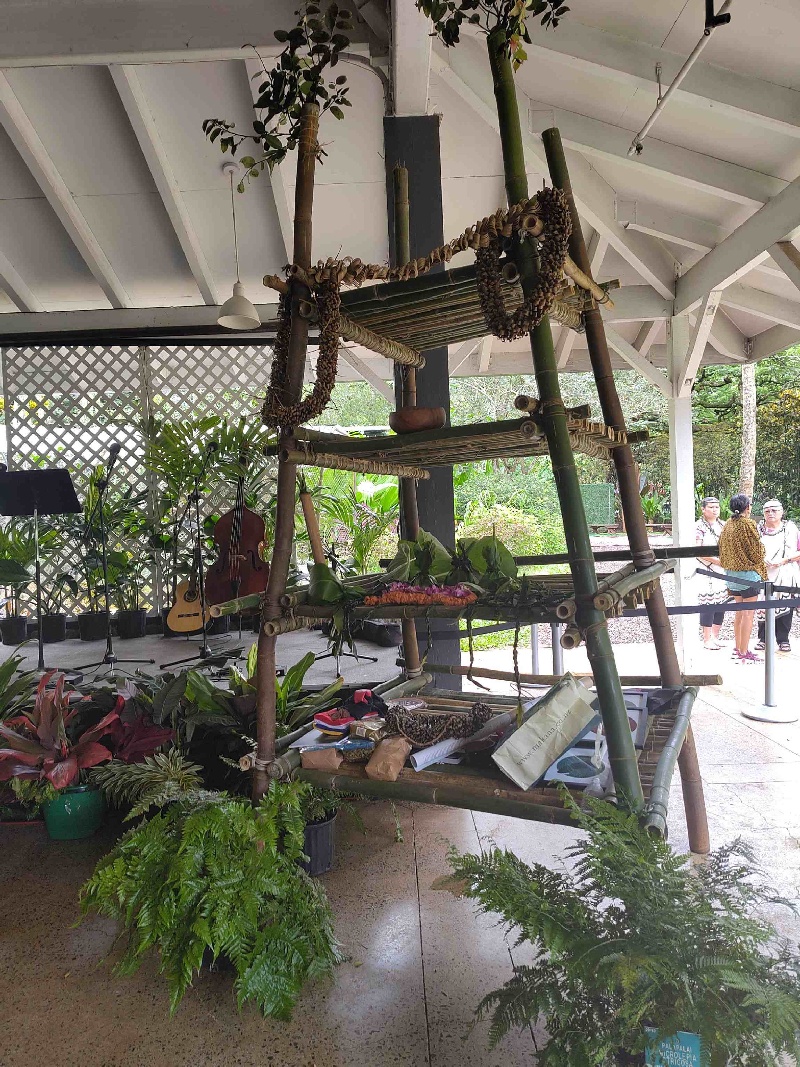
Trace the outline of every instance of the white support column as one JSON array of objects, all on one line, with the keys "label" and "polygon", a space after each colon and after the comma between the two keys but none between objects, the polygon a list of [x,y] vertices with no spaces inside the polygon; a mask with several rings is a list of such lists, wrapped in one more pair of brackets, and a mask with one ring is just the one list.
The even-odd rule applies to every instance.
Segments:
[{"label": "white support column", "polygon": [[[667,323],[667,340],[672,394],[668,401],[670,464],[670,495],[673,545],[694,545],[695,509],[694,493],[695,489],[692,424],[692,408],[691,391],[682,395],[680,389],[682,373],[690,347],[692,329],[686,316],[670,318]],[[699,646],[698,615],[679,615],[674,617],[676,622],[678,654],[684,671],[691,669]],[[694,603],[689,575],[696,565],[692,560],[678,560],[674,569],[676,605],[689,605]]]}]

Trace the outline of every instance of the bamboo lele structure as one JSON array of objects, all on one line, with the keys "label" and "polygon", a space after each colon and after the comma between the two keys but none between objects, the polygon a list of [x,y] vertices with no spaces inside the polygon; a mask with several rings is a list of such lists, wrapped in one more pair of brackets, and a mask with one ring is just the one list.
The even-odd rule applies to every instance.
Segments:
[{"label": "bamboo lele structure", "polygon": [[[523,622],[555,621],[557,606],[565,606],[570,642],[585,641],[605,728],[611,769],[618,794],[637,807],[645,800],[621,686],[606,625],[606,615],[641,599],[648,605],[660,598],[658,579],[666,567],[634,544],[634,567],[597,579],[572,449],[602,450],[615,456],[629,529],[638,507],[638,484],[633,498],[627,471],[628,444],[611,378],[605,381],[596,366],[606,424],[592,423],[584,413],[568,412],[561,396],[548,314],[529,333],[540,398],[519,398],[524,418],[480,426],[458,427],[365,441],[325,434],[295,426],[280,426],[276,529],[269,584],[263,601],[258,650],[257,747],[254,763],[254,801],[260,799],[271,777],[292,773],[314,783],[353,792],[415,799],[564,822],[563,807],[552,790],[516,791],[499,779],[469,772],[402,772],[398,783],[371,783],[356,767],[334,776],[300,769],[297,750],[277,756],[275,705],[275,643],[277,636],[315,619],[333,617],[337,606],[309,604],[302,590],[289,592],[286,587],[293,534],[297,466],[304,463],[400,475],[403,535],[412,539],[419,528],[414,484],[430,466],[492,456],[550,454],[566,534],[570,579],[565,585],[529,579],[539,598],[511,606],[482,597],[469,616]],[[429,346],[456,340],[458,324],[447,317],[431,330],[449,296],[455,297],[459,320],[474,303],[475,280],[467,271],[417,278],[430,268],[426,261],[409,262],[407,176],[400,167],[395,174],[395,216],[399,281],[389,281],[380,295],[361,291],[344,300],[338,318],[340,337],[355,323],[375,339],[374,349],[401,364],[404,406],[416,405],[416,368],[422,365],[408,341]],[[310,322],[316,317],[311,290],[324,277],[357,284],[365,278],[392,274],[368,274],[357,260],[311,266],[311,225],[318,109],[308,103],[302,110],[295,196],[294,257],[287,283],[265,278],[289,298],[291,315],[286,372],[279,401],[288,408],[300,400]],[[520,229],[536,234],[537,220],[518,215],[530,205],[513,77],[504,33],[496,30],[487,39],[498,111],[508,199]],[[348,608],[352,617],[389,617],[403,620],[406,680],[384,688],[386,697],[419,691],[432,682],[420,663],[415,627],[416,617],[463,617],[463,608],[378,605]],[[574,244],[568,272],[583,292],[558,288],[549,305],[579,329],[600,302],[610,303],[607,289],[597,285],[581,263],[581,246]],[[525,301],[537,298],[538,268],[533,241],[516,241],[513,260],[502,267],[503,296],[517,285]],[[647,791],[668,789],[673,757],[686,748],[694,689],[681,689],[680,710],[667,732],[669,759],[660,761]],[[670,668],[662,637],[656,636],[663,682],[681,688],[685,681]],[[421,301],[417,314],[404,317],[398,295],[403,286],[416,288]],[[466,710],[469,703],[434,689],[425,691],[426,699]],[[401,332],[400,351],[381,333],[387,328]],[[244,606],[238,601],[217,609],[219,614]],[[663,833],[660,813],[651,824]],[[384,305],[381,315],[373,313],[376,302]],[[508,704],[509,698],[491,697],[491,701]],[[427,259],[440,263],[439,250]]]}]

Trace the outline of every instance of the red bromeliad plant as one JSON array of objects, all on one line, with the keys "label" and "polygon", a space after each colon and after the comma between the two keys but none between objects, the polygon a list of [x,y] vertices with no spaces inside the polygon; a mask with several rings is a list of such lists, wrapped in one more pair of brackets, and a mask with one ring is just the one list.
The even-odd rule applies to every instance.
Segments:
[{"label": "red bromeliad plant", "polygon": [[113,758],[115,754],[125,762],[135,762],[150,754],[172,737],[172,732],[150,725],[141,716],[133,723],[124,723],[120,717],[125,698],[118,698],[116,707],[93,726],[87,729],[75,740],[69,739],[67,728],[77,714],[82,698],[71,705],[68,694],[64,693],[64,677],[60,674],[52,691],[46,686],[55,672],[43,676],[37,688],[34,707],[0,725],[0,782],[13,778],[47,780],[58,790],[77,783],[81,772]]}]

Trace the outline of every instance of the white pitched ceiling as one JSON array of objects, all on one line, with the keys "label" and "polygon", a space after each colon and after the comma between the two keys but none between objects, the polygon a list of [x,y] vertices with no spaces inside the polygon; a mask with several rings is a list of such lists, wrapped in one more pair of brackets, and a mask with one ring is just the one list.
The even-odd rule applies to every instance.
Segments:
[{"label": "white pitched ceiling", "polygon": [[[295,4],[284,0],[238,0],[224,7],[199,0],[78,0],[67,7],[56,0],[10,0],[0,12],[0,335],[149,322],[180,327],[214,322],[213,303],[227,296],[234,274],[228,181],[221,171],[222,155],[202,136],[202,119],[223,116],[245,127],[251,122],[252,76],[258,63],[249,41],[270,61],[273,29],[289,24]],[[800,7],[794,0],[734,2],[732,23],[713,34],[708,47],[645,141],[643,155],[629,160],[626,148],[656,104],[658,63],[666,86],[702,34],[703,0],[607,0],[601,5],[575,5],[555,32],[536,27],[518,83],[532,190],[546,174],[539,135],[549,124],[561,127],[587,237],[599,242],[598,276],[619,278],[623,286],[609,325],[618,339],[619,366],[630,356],[664,366],[664,319],[672,314],[676,273],[680,273],[678,308],[694,308],[709,286],[726,286],[702,360],[739,361],[751,350],[760,357],[800,337],[800,256],[774,249],[800,225],[800,205],[782,214],[771,203],[800,175],[800,77],[796,62]],[[361,24],[352,44],[361,61],[346,64],[353,104],[343,124],[326,118],[320,135],[329,155],[319,171],[315,197],[314,256],[355,255],[378,262],[387,258],[383,125],[384,78],[368,62],[395,74],[395,97],[402,112],[427,107],[441,116],[442,172],[446,234],[453,235],[503,203],[502,166],[483,40],[475,38],[448,52],[435,44],[428,67],[426,42],[410,0],[394,5],[395,52],[386,56],[387,13],[379,0],[370,0],[368,25]],[[287,260],[294,178],[291,160],[270,180],[262,176],[237,201],[242,279],[255,302],[271,305],[274,297],[260,285],[264,273],[278,273]],[[495,343],[452,353],[460,374],[527,367],[525,347]],[[583,341],[558,341],[565,368],[578,370],[587,363]],[[371,372],[389,376],[385,362],[360,352]],[[725,238],[752,217],[744,237]]]}]

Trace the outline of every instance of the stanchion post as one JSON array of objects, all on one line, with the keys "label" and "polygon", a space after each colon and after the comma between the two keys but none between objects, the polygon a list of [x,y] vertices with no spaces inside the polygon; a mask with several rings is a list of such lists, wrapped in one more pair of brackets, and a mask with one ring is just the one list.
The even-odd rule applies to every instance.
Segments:
[{"label": "stanchion post", "polygon": [[772,605],[773,589],[773,583],[767,580],[764,584],[765,617],[765,705],[768,709],[778,706],[775,697],[775,662],[776,644],[775,621],[775,610]]},{"label": "stanchion post", "polygon": [[561,634],[563,630],[562,624],[558,623],[550,623],[552,647],[553,671],[553,676],[560,676],[564,673],[563,650],[560,641]]},{"label": "stanchion post", "polygon": [[531,673],[535,675],[539,673],[539,644],[538,625],[534,623],[531,626],[531,659],[532,669]]}]

